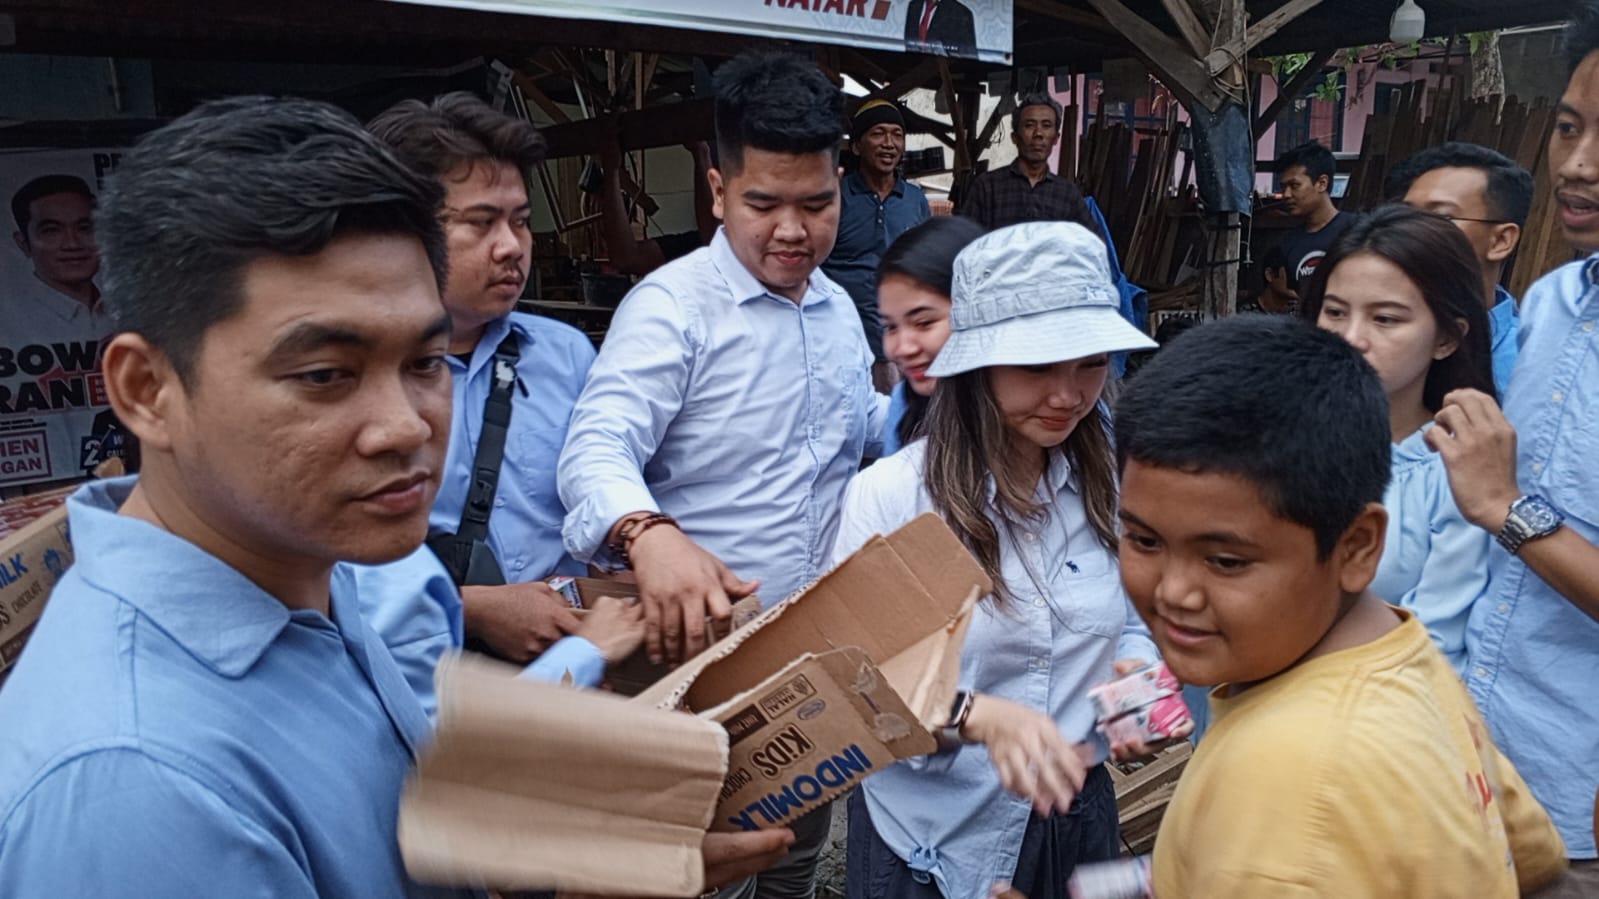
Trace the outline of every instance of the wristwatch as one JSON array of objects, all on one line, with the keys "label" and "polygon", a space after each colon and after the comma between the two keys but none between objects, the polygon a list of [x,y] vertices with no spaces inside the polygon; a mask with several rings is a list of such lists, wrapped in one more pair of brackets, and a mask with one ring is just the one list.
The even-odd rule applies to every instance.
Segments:
[{"label": "wristwatch", "polygon": [[1526,495],[1511,504],[1504,526],[1495,536],[1498,541],[1510,554],[1515,555],[1525,543],[1550,535],[1561,527],[1565,519],[1564,515],[1544,498],[1534,495]]},{"label": "wristwatch", "polygon": [[974,694],[967,691],[958,691],[955,695],[948,721],[934,735],[940,752],[951,752],[967,742],[961,735],[961,730],[969,717],[973,702]]}]

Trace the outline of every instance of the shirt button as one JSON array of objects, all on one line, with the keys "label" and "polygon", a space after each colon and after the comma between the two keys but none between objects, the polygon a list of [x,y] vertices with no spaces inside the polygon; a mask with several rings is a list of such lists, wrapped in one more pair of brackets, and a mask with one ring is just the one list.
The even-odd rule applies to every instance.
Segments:
[{"label": "shirt button", "polygon": [[1035,598],[1034,605],[1041,608],[1046,605],[1046,601],[1041,597],[1039,598]]},{"label": "shirt button", "polygon": [[494,504],[496,508],[504,507],[506,501],[502,498],[497,498]]},{"label": "shirt button", "polygon": [[1542,472],[1544,465],[1540,462],[1535,462],[1531,467],[1534,474],[1538,474]]},{"label": "shirt button", "polygon": [[1583,329],[1586,332],[1593,332],[1595,329],[1595,322],[1592,321],[1584,322]]},{"label": "shirt button", "polygon": [[1498,603],[1496,611],[1500,614],[1508,614],[1510,608],[1508,603]]},{"label": "shirt button", "polygon": [[1024,541],[1030,544],[1037,543],[1039,539],[1038,534],[1031,532],[1024,532]]},{"label": "shirt button", "polygon": [[1049,661],[1045,658],[1040,658],[1036,660],[1036,667],[1043,671],[1049,667]]},{"label": "shirt button", "polygon": [[1482,678],[1486,677],[1488,673],[1486,669],[1482,667],[1478,667],[1473,670],[1473,675],[1478,678]]},{"label": "shirt button", "polygon": [[1552,395],[1551,399],[1553,403],[1560,404],[1563,400],[1563,393],[1559,391],[1555,391]]}]

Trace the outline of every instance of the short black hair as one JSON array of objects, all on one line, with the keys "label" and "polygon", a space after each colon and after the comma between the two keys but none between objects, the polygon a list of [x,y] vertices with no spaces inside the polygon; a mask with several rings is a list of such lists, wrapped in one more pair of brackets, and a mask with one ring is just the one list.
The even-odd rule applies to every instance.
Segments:
[{"label": "short black hair", "polygon": [[952,294],[953,264],[960,251],[986,232],[983,226],[970,218],[952,215],[933,217],[905,231],[884,251],[878,267],[878,279],[891,274],[907,277],[948,297]]},{"label": "short black hair", "polygon": [[[1381,502],[1390,478],[1391,439],[1387,400],[1377,376],[1361,355],[1339,336],[1285,316],[1241,315],[1195,327],[1162,349],[1122,391],[1113,416],[1119,470],[1130,460],[1156,468],[1234,475],[1253,484],[1276,516],[1312,530],[1320,559],[1328,558],[1339,540],[1369,503]],[[1284,391],[1281,380],[1291,375],[1298,388]]]},{"label": "short black hair", "polygon": [[258,258],[316,255],[336,239],[353,233],[413,237],[423,245],[441,291],[447,268],[444,236],[436,214],[444,192],[437,181],[406,166],[350,114],[329,104],[308,100],[247,96],[208,102],[143,138],[124,158],[108,183],[99,213],[99,238],[105,266],[104,300],[118,330],[138,332],[167,355],[184,382],[190,382],[204,332],[241,309],[246,268]]},{"label": "short black hair", "polygon": [[525,173],[544,159],[547,147],[544,138],[530,122],[499,112],[473,93],[458,91],[441,95],[428,102],[416,99],[403,100],[376,116],[367,128],[412,167],[435,178],[441,178],[458,167],[484,161],[509,162]]},{"label": "short black hair", "polygon": [[1575,4],[1571,17],[1564,30],[1562,41],[1568,67],[1568,79],[1589,55],[1599,50],[1599,4],[1591,0],[1583,0]]},{"label": "short black hair", "polygon": [[1534,177],[1518,163],[1494,149],[1466,142],[1448,142],[1416,152],[1393,168],[1385,182],[1385,192],[1390,200],[1401,200],[1419,176],[1440,168],[1468,168],[1482,170],[1487,178],[1486,201],[1490,214],[1498,220],[1524,226],[1529,214],[1534,192]]},{"label": "short black hair", "polygon": [[34,178],[23,185],[11,198],[11,211],[18,230],[26,237],[28,226],[31,220],[31,204],[42,198],[56,194],[69,193],[81,195],[93,202],[95,198],[86,182],[77,176],[62,174],[51,174]]},{"label": "short black hair", "polygon": [[1011,125],[1013,133],[1019,133],[1023,111],[1030,106],[1048,106],[1053,111],[1057,130],[1063,129],[1063,108],[1053,97],[1046,93],[1036,92],[1023,95],[1018,100],[1015,108],[1011,114]]},{"label": "short black hair", "polygon": [[749,148],[770,152],[801,155],[830,151],[836,161],[844,134],[843,94],[813,63],[794,53],[777,51],[748,51],[723,64],[716,72],[713,85],[715,100],[715,127],[719,166],[734,175],[742,169],[744,149]]},{"label": "short black hair", "polygon": [[1461,230],[1442,216],[1400,204],[1387,204],[1359,218],[1342,233],[1319,263],[1313,276],[1303,285],[1299,314],[1313,324],[1321,314],[1329,277],[1343,261],[1356,254],[1373,254],[1398,267],[1420,292],[1440,333],[1458,343],[1454,353],[1430,364],[1424,384],[1423,403],[1430,412],[1438,413],[1448,392],[1469,387],[1496,397],[1492,367],[1491,330],[1481,270],[1470,243]]},{"label": "short black hair", "polygon": [[1331,151],[1314,140],[1285,151],[1277,160],[1277,172],[1284,173],[1296,166],[1304,168],[1314,183],[1324,177],[1329,178],[1329,187],[1336,171],[1336,161]]}]

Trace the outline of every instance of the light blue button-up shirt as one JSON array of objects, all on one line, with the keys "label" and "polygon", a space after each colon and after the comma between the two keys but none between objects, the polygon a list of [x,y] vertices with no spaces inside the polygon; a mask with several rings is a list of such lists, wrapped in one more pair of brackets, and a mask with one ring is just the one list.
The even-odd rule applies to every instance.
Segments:
[{"label": "light blue button-up shirt", "polygon": [[[388,648],[430,720],[436,717],[437,705],[434,682],[435,670],[445,653],[461,649],[464,644],[464,624],[461,598],[442,563],[425,545],[403,559],[381,565],[340,565],[354,577],[363,618]],[[522,676],[550,683],[563,683],[569,675],[576,686],[598,687],[605,671],[605,659],[593,642],[580,637],[565,637],[551,646],[525,669]]]},{"label": "light blue button-up shirt", "polygon": [[[1490,554],[1491,591],[1473,610],[1467,631],[1468,685],[1496,740],[1555,822],[1572,859],[1596,858],[1592,819],[1595,793],[1599,790],[1599,678],[1599,624],[1555,591],[1525,565],[1495,544]],[[1567,525],[1590,543],[1599,543],[1599,307],[1599,256],[1564,265],[1530,287],[1521,309],[1520,352],[1503,411],[1518,434],[1517,476],[1523,490],[1545,497],[1567,515]]]},{"label": "light blue button-up shirt", "polygon": [[1496,389],[1502,402],[1506,396],[1518,352],[1518,340],[1520,320],[1518,305],[1514,297],[1503,286],[1496,286],[1495,304],[1490,311],[1492,368]]},{"label": "light blue button-up shirt", "polygon": [[1488,587],[1488,559],[1492,536],[1464,519],[1455,502],[1443,460],[1424,443],[1427,426],[1392,447],[1392,476],[1383,501],[1389,515],[1383,555],[1370,590],[1385,600],[1412,611],[1426,627],[1432,639],[1459,673],[1465,674],[1465,631],[1472,606]]},{"label": "light blue button-up shirt", "polygon": [[520,583],[547,578],[552,574],[583,575],[586,569],[567,555],[562,546],[561,529],[565,511],[557,491],[556,464],[566,437],[571,414],[596,353],[586,336],[568,325],[535,315],[513,313],[488,325],[467,366],[453,356],[448,359],[454,379],[451,439],[440,489],[430,515],[430,533],[456,533],[472,481],[472,469],[483,424],[484,407],[492,382],[494,352],[509,331],[519,336],[518,381],[494,505],[490,518],[488,542],[508,582]]},{"label": "light blue button-up shirt", "polygon": [[638,284],[620,305],[578,404],[559,467],[560,492],[569,510],[564,533],[567,549],[579,559],[606,559],[603,544],[612,524],[634,510],[662,511],[678,520],[684,532],[743,579],[759,579],[762,604],[773,605],[826,571],[845,485],[866,455],[879,455],[888,398],[873,391],[869,370],[871,359],[855,308],[843,289],[815,271],[800,304],[770,293],[743,267],[720,229],[710,245],[662,267]]},{"label": "light blue button-up shirt", "polygon": [[429,724],[385,648],[361,621],[348,572],[335,569],[331,592],[332,620],[315,611],[289,609],[218,559],[162,529],[116,513],[134,483],[131,478],[86,485],[68,503],[76,562],[57,585],[36,631],[0,696],[0,890],[11,896],[295,897],[455,895],[412,883],[405,874],[395,836],[400,790]]},{"label": "light blue button-up shirt", "polygon": [[898,452],[902,447],[898,434],[898,428],[908,410],[906,394],[909,389],[907,383],[902,380],[895,385],[890,394],[890,400],[884,425],[883,444],[882,455],[887,456]]},{"label": "light blue button-up shirt", "polygon": [[[1119,658],[1157,659],[1158,651],[1123,591],[1115,555],[1101,544],[1089,526],[1077,483],[1063,455],[1052,454],[1046,484],[1040,484],[1039,500],[1046,503],[1050,516],[1034,528],[1011,535],[1001,526],[1001,567],[1013,597],[1003,608],[990,597],[979,604],[961,655],[960,688],[1004,698],[1051,714],[1067,741],[1092,744],[1096,764],[1104,762],[1109,749],[1094,729],[1094,715],[1086,693],[1090,686],[1113,678],[1112,663]],[[913,871],[933,878],[946,899],[985,899],[992,883],[1012,879],[1032,807],[1003,789],[985,747],[973,745],[951,753],[898,763],[869,776],[861,786],[877,834]],[[859,474],[849,486],[834,555],[839,562],[876,534],[886,534],[934,507],[923,480],[926,441],[918,440]]]}]

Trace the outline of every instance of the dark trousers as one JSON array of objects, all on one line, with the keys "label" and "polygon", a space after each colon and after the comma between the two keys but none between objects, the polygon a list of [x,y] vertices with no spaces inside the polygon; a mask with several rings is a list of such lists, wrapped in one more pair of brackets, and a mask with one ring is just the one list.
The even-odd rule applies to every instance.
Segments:
[{"label": "dark trousers", "polygon": [[[1010,881],[1014,889],[1030,899],[1068,899],[1066,884],[1077,864],[1116,859],[1119,855],[1119,817],[1111,778],[1102,765],[1091,770],[1083,788],[1067,813],[1044,818],[1032,815],[1024,833],[1016,869]],[[873,825],[861,790],[850,795],[847,853],[847,899],[944,899],[934,881],[918,882],[915,872],[885,844]],[[946,897],[950,899],[977,899],[973,897]]]}]

